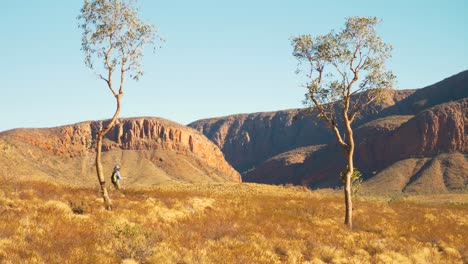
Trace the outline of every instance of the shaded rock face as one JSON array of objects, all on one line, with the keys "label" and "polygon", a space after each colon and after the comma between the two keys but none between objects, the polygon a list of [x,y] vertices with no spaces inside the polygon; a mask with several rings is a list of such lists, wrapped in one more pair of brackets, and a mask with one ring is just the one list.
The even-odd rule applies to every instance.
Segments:
[{"label": "shaded rock face", "polygon": [[[442,192],[465,189],[468,183],[468,172],[464,168],[468,168],[467,156],[468,150],[467,139],[468,98],[457,101],[439,105],[422,112],[415,116],[392,116],[372,121],[362,126],[355,131],[356,144],[355,159],[355,165],[363,173],[365,178],[370,179],[369,190],[375,192],[399,191],[412,192]],[[247,172],[244,176],[244,180],[257,182],[283,184],[287,183],[309,185],[313,187],[330,187],[340,185],[338,178],[339,172],[345,167],[345,161],[340,147],[333,143],[309,153],[303,162],[290,165],[280,158],[274,158],[263,163],[258,169]],[[426,162],[430,169],[422,167]],[[386,190],[386,186],[397,186]],[[412,163],[411,167],[401,165]],[[376,176],[378,180],[372,180]]]},{"label": "shaded rock face", "polygon": [[383,117],[393,115],[415,115],[424,110],[440,104],[452,101],[456,101],[468,97],[468,70],[459,73],[443,80],[437,83],[415,91],[413,94],[403,99],[399,103],[385,109],[377,117]]},{"label": "shaded rock face", "polygon": [[235,168],[239,171],[244,171],[252,168],[267,159],[288,150],[303,146],[319,144],[330,141],[332,135],[323,124],[314,125],[312,116],[306,116],[298,122],[294,121],[294,117],[298,114],[298,110],[287,110],[276,112],[229,116],[225,118],[201,120],[188,125],[203,133],[222,149],[227,161]]},{"label": "shaded rock face", "polygon": [[[216,144],[223,152],[228,162],[241,173],[252,169],[259,165],[266,160],[284,152],[297,148],[306,146],[326,144],[333,141],[334,137],[324,122],[316,117],[317,113],[305,113],[303,109],[295,109],[273,112],[268,112],[236,115],[217,118],[206,119],[193,122],[188,125],[201,132]],[[413,90],[392,91],[385,100],[381,104],[377,105],[363,113],[360,119],[355,122],[356,126],[365,122],[375,116],[375,112],[393,105],[414,92]]]},{"label": "shaded rock face", "polygon": [[[193,167],[199,174],[212,174],[218,180],[241,182],[241,176],[225,160],[223,154],[216,145],[194,129],[159,118],[131,118],[129,119],[120,119],[114,127],[106,134],[103,144],[103,153],[123,153],[127,151],[132,151],[139,157],[144,151],[145,155],[139,158],[149,159],[157,167],[159,163],[168,163],[168,158],[181,157],[187,168]],[[80,159],[93,153],[93,145],[95,141],[96,132],[100,126],[105,126],[107,121],[98,121],[96,122],[86,122],[67,126],[44,129],[19,129],[0,133],[0,139],[10,142],[21,149],[35,148],[37,153],[48,155],[63,159]],[[190,179],[190,171],[183,172],[177,169],[177,160],[171,160],[173,171],[166,171],[166,175]],[[123,162],[123,154],[113,154],[119,157],[119,162]]]},{"label": "shaded rock face", "polygon": [[264,162],[253,170],[244,172],[243,177],[243,181],[252,182],[274,184],[295,184],[297,185],[302,184],[302,179],[301,174],[303,162],[315,152],[324,147],[324,145],[312,145],[314,146],[303,147],[282,153]]},{"label": "shaded rock face", "polygon": [[399,160],[416,157],[430,157],[441,153],[450,152],[459,152],[463,153],[468,152],[467,123],[468,98],[459,101],[442,104],[426,110],[415,116],[407,120],[403,118],[400,126],[389,128],[385,131],[377,126],[369,126],[363,127],[355,133],[358,140],[356,158],[357,163],[361,166],[370,170],[378,170],[390,165]]},{"label": "shaded rock face", "polygon": [[[366,112],[354,123],[356,147],[355,156],[355,165],[364,175],[365,179],[371,179],[388,168],[405,179],[437,179],[438,187],[432,186],[425,181],[416,188],[412,180],[395,189],[399,191],[423,190],[423,189],[440,191],[462,189],[467,187],[468,173],[464,172],[455,177],[446,177],[448,164],[461,164],[459,168],[465,168],[468,142],[467,135],[468,70],[432,85],[418,90],[397,91],[385,100],[378,113]],[[342,184],[337,177],[345,165],[342,151],[322,121],[310,116],[294,121],[290,118],[283,124],[277,122],[274,126],[270,125],[276,114],[286,116],[293,116],[294,110],[231,116],[197,121],[190,125],[205,134],[221,148],[230,162],[242,173],[245,181],[280,184],[302,184],[314,187],[334,187]],[[307,152],[302,162],[292,162],[288,160],[289,151],[305,146],[321,145],[327,144],[315,151]],[[418,169],[404,171],[405,166],[393,166],[399,162],[414,163],[413,158],[419,163],[433,160],[430,170],[424,169],[421,173]],[[429,171],[443,175],[427,176]],[[283,133],[278,128],[293,132]],[[256,145],[259,141],[268,143]],[[262,115],[270,118],[257,118]],[[286,142],[278,146],[277,142]],[[435,158],[445,154],[444,158]],[[409,184],[414,187],[404,187]],[[249,162],[249,166],[242,166]]]},{"label": "shaded rock face", "polygon": [[338,175],[343,169],[345,165],[345,160],[341,148],[336,144],[332,143],[324,146],[310,146],[310,148],[316,148],[316,150],[308,153],[304,153],[305,156],[302,162],[292,163],[287,161],[287,153],[298,151],[296,149],[276,156],[266,161],[253,170],[243,173],[243,181],[250,182],[280,184],[291,184],[307,186],[314,188],[324,188],[335,187],[341,185]]}]

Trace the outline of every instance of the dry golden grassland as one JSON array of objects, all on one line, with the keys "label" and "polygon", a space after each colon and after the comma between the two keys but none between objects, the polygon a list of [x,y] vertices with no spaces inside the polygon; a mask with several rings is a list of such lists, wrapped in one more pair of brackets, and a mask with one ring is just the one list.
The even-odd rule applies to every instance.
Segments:
[{"label": "dry golden grassland", "polygon": [[164,186],[151,189],[129,189],[122,192],[111,191],[115,211],[109,212],[104,210],[97,188],[71,188],[40,182],[21,182],[0,187],[0,263],[242,263],[468,263],[468,217],[467,194],[456,194],[453,201],[446,195],[443,202],[433,202],[437,198],[412,200],[402,197],[395,197],[391,199],[363,197],[356,200],[354,211],[355,227],[353,231],[347,230],[342,223],[344,210],[341,196],[294,187],[286,187],[249,184],[216,184]]}]

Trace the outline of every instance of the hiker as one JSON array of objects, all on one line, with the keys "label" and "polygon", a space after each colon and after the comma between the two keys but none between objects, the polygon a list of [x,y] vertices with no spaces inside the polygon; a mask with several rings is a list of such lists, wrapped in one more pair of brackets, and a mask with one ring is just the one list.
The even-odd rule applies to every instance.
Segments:
[{"label": "hiker", "polygon": [[120,190],[120,180],[123,179],[120,174],[120,166],[116,165],[118,166],[115,166],[111,177],[111,180],[114,186],[117,190]]}]

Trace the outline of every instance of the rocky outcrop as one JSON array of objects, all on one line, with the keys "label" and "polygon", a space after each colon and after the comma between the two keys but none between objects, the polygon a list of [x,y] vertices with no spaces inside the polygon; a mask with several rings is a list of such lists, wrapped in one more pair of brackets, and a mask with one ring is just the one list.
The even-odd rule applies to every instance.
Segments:
[{"label": "rocky outcrop", "polygon": [[452,152],[459,152],[463,153],[468,152],[468,140],[467,136],[468,130],[468,97],[459,101],[442,104],[426,110],[415,116],[405,121],[408,116],[397,116],[389,117],[402,121],[400,125],[384,128],[376,123],[385,124],[390,124],[389,118],[385,118],[376,122],[372,122],[361,128],[355,133],[359,143],[356,152],[356,160],[361,166],[370,170],[378,170],[390,165],[399,160],[417,157],[431,157],[441,153]]},{"label": "rocky outcrop", "polygon": [[[209,175],[213,179],[237,182],[241,181],[240,175],[225,160],[223,154],[218,147],[197,131],[191,128],[160,118],[130,118],[128,119],[119,119],[116,125],[106,134],[103,144],[104,154],[119,156],[118,160],[119,164],[125,162],[123,157],[127,150],[142,159],[146,159],[154,165],[165,170],[165,176],[172,178],[179,178],[190,179],[190,173],[204,174]],[[87,122],[61,127],[41,129],[18,129],[0,133],[0,139],[6,140],[16,147],[19,153],[29,155],[26,150],[36,155],[52,156],[60,161],[81,159],[85,157],[89,157],[93,150],[96,132],[101,126],[105,126],[107,121],[98,121],[96,122]],[[179,159],[189,171],[181,171],[182,164],[176,165]],[[173,158],[177,160],[167,160]]]},{"label": "rocky outcrop", "polygon": [[[468,112],[468,98],[457,101],[439,105],[422,112],[415,116],[392,116],[372,121],[362,126],[355,131],[356,144],[355,159],[355,165],[371,182],[369,191],[378,192],[379,188],[385,188],[379,192],[393,191],[418,192],[427,192],[434,191],[441,192],[464,189],[468,183],[468,170],[464,170],[468,165],[466,159],[468,151],[467,125]],[[243,178],[247,181],[282,184],[286,183],[309,185],[315,187],[332,187],[341,184],[337,176],[344,167],[345,163],[340,147],[333,143],[309,153],[302,163],[288,164],[278,157],[265,162],[257,169],[247,172]],[[427,163],[426,167],[422,166]]]},{"label": "rocky outcrop", "polygon": [[315,125],[311,116],[301,116],[302,120],[295,122],[295,116],[300,113],[296,110],[287,110],[283,111],[262,113],[257,113],[245,115],[237,115],[214,119],[201,120],[188,125],[203,133],[222,149],[227,161],[235,168],[239,171],[245,171],[254,167],[263,161],[278,154],[301,146],[314,145],[330,141],[331,135],[323,124]]},{"label": "rocky outcrop", "polygon": [[313,146],[303,147],[282,153],[264,162],[253,170],[244,172],[243,176],[243,180],[249,182],[276,184],[295,184],[297,185],[302,184],[302,179],[301,174],[303,162],[315,152],[324,147],[324,145],[315,145]]},{"label": "rocky outcrop", "polygon": [[[293,109],[274,112],[267,112],[235,115],[223,117],[199,120],[188,125],[201,132],[216,144],[223,152],[228,162],[241,173],[252,169],[259,165],[266,160],[284,152],[301,147],[314,145],[327,144],[335,139],[324,122],[316,117],[316,113],[307,113],[302,109]],[[375,105],[362,114],[359,120],[356,121],[356,126],[365,122],[374,117],[376,112],[391,106],[413,93],[413,90],[405,90],[403,91],[395,91],[388,94],[381,104]]]},{"label": "rocky outcrop", "polygon": [[[466,172],[461,173],[456,177],[446,177],[448,164],[453,163],[461,164],[462,169],[465,165],[460,160],[466,160],[467,148],[468,70],[425,88],[414,91],[399,91],[385,101],[380,112],[376,114],[366,112],[355,124],[355,139],[356,143],[355,164],[364,174],[366,179],[371,179],[388,168],[399,177],[410,178],[433,179],[440,183],[442,178],[445,185],[435,188],[426,182],[416,189],[421,192],[425,188],[438,191],[464,189],[468,177]],[[314,187],[328,187],[342,185],[337,176],[345,165],[342,151],[329,133],[326,142],[314,138],[316,130],[323,130],[325,135],[329,130],[319,121],[310,117],[303,120],[312,124],[317,121],[318,126],[312,126],[305,135],[309,138],[306,144],[312,145],[323,144],[327,145],[315,151],[308,153],[303,162],[292,163],[287,161],[288,151],[273,158],[264,153],[274,153],[269,149],[280,149],[297,148],[300,144],[278,148],[273,144],[262,152],[263,156],[256,161],[263,160],[252,169],[243,171],[244,180],[265,183],[285,184],[290,183],[308,185]],[[203,132],[209,131],[208,136],[213,140],[213,136],[224,139],[224,141],[214,141],[221,146],[227,157],[239,157],[248,152],[234,151],[236,144],[235,136],[230,136],[230,130],[225,128],[220,131],[219,126],[213,126],[212,119],[194,123],[194,127]],[[429,171],[443,175],[430,176],[413,176],[419,171],[398,171],[415,160],[421,162],[434,160],[429,170],[423,170],[425,175]],[[237,135],[244,133],[252,134],[264,124],[259,124],[253,129],[235,129]],[[263,131],[257,136],[262,140],[267,141],[270,133]],[[411,191],[416,184],[412,187],[395,188],[401,191]],[[233,117],[214,119],[220,124]],[[224,148],[225,141],[235,147]],[[439,159],[434,158],[445,154],[449,156]],[[268,114],[274,116],[273,112]]]},{"label": "rocky outcrop", "polygon": [[399,103],[385,109],[377,117],[384,117],[394,115],[415,115],[427,109],[443,103],[459,100],[468,97],[468,70],[466,70],[427,87],[419,89],[409,96],[401,100]]}]

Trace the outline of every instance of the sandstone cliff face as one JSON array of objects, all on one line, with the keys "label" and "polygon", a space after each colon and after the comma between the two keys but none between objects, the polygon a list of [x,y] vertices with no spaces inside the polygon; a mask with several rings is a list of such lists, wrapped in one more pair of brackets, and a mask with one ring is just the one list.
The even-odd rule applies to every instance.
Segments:
[{"label": "sandstone cliff face", "polygon": [[[467,129],[468,113],[468,98],[457,101],[439,105],[422,112],[415,116],[392,116],[372,121],[357,129],[355,133],[356,142],[355,165],[369,179],[368,191],[385,193],[395,191],[416,192],[443,192],[464,189],[468,183],[468,163],[467,159],[468,147]],[[346,166],[340,147],[333,143],[309,153],[302,163],[288,164],[280,155],[265,162],[255,170],[247,172],[244,176],[244,180],[257,182],[283,184],[287,183],[309,185],[315,187],[329,187],[339,185],[338,174]]]},{"label": "sandstone cliff face", "polygon": [[[390,101],[379,114],[362,118],[361,123],[356,123],[355,138],[356,144],[355,165],[363,172],[366,179],[371,179],[379,175],[378,179],[384,178],[390,182],[394,179],[388,175],[401,175],[394,178],[397,187],[392,189],[399,191],[434,191],[443,192],[447,190],[467,189],[468,175],[465,170],[468,150],[467,126],[468,106],[468,70],[435,84],[406,95],[395,98],[393,106]],[[309,185],[315,187],[328,187],[341,185],[337,176],[346,164],[340,147],[332,140],[324,147],[308,154],[303,163],[289,163],[279,155],[264,162],[255,169],[244,172],[244,179],[248,181],[284,184],[288,183]],[[417,164],[427,163],[430,169],[423,167],[421,171],[414,169],[404,170],[408,167],[400,164],[413,164],[415,168],[421,168]],[[378,185],[376,190],[392,184],[388,183]],[[450,164],[456,164],[451,168],[462,168],[453,170],[448,169]],[[431,185],[427,179],[431,179],[437,184]],[[459,172],[449,177],[450,171]],[[398,178],[405,179],[404,183],[399,182]]]},{"label": "sandstone cliff face", "polygon": [[298,185],[302,184],[302,178],[303,164],[306,159],[325,146],[323,145],[312,145],[314,146],[302,147],[282,153],[264,162],[253,170],[249,171],[243,173],[243,180],[249,182],[273,184],[294,184]]},{"label": "sandstone cliff face", "polygon": [[[191,172],[199,175],[208,174],[213,179],[237,182],[241,181],[240,175],[225,160],[223,154],[218,147],[201,134],[195,130],[160,118],[132,118],[128,119],[120,119],[106,136],[103,145],[104,154],[114,156],[113,160],[108,163],[117,162],[122,163],[126,152],[136,154],[134,164],[139,159],[146,159],[154,165],[145,164],[152,170],[159,168],[165,170],[165,176],[178,178],[189,179]],[[74,160],[85,157],[89,160],[92,155],[94,142],[97,129],[109,121],[99,121],[97,122],[86,122],[73,125],[46,129],[19,129],[5,132],[0,134],[0,138],[6,140],[17,147],[24,155],[49,155],[62,162],[63,159]],[[35,153],[26,149],[36,148]],[[188,171],[180,170],[185,166]],[[183,164],[177,164],[179,159]]]},{"label": "sandstone cliff face", "polygon": [[377,126],[368,126],[361,129],[356,133],[356,137],[359,141],[356,153],[356,160],[361,166],[372,170],[379,169],[392,164],[399,160],[415,157],[428,157],[447,152],[468,152],[468,140],[467,136],[468,130],[468,111],[468,97],[459,101],[442,104],[424,111],[398,126],[391,129],[384,130],[382,129],[376,130]]},{"label": "sandstone cliff face", "polygon": [[[228,162],[240,172],[244,172],[257,166],[266,160],[278,154],[297,148],[307,146],[325,144],[334,140],[334,137],[324,122],[316,117],[316,113],[306,114],[304,110],[296,109],[271,112],[244,114],[200,120],[192,123],[188,125],[201,132],[216,144],[223,152]],[[374,110],[380,110],[393,105],[414,92],[413,90],[393,91],[382,103],[373,109],[363,113],[362,118],[356,121],[356,125],[362,124],[375,115]]]},{"label": "sandstone cliff face", "polygon": [[265,113],[257,113],[245,115],[237,115],[214,119],[201,120],[188,125],[203,133],[222,149],[228,162],[235,168],[240,171],[245,171],[257,165],[258,163],[285,151],[303,146],[318,144],[322,142],[327,142],[331,139],[331,135],[323,124],[314,125],[312,116],[303,116],[303,119],[299,121],[294,121],[294,117],[298,114],[298,110],[286,110],[282,111]]},{"label": "sandstone cliff face", "polygon": [[427,109],[440,104],[459,100],[468,97],[468,69],[434,84],[417,90],[409,96],[403,99],[399,103],[385,109],[377,117],[383,117],[393,115],[415,115]]}]

